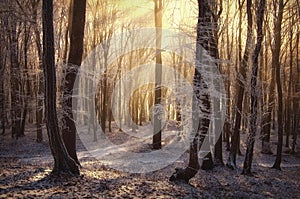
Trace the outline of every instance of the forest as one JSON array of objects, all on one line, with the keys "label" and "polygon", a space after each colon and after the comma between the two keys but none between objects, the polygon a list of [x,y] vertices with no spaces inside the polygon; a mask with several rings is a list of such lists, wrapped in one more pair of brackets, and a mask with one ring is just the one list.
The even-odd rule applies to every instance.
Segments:
[{"label": "forest", "polygon": [[300,189],[300,67],[299,44],[300,30],[300,0],[92,0],[0,0],[0,198],[300,198]]}]

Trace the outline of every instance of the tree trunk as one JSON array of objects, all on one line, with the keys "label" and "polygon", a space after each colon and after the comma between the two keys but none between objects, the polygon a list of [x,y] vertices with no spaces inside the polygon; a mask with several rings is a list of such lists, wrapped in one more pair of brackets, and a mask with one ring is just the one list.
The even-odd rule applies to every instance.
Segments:
[{"label": "tree trunk", "polygon": [[[156,55],[155,80],[155,87],[154,108],[155,106],[156,105],[161,104],[161,97],[162,93],[161,89],[162,69],[162,59],[161,52],[160,47],[161,49],[162,32],[161,27],[162,29],[162,0],[155,0],[155,6],[154,11],[155,17],[156,37]],[[162,124],[160,119],[160,115],[159,111],[154,111],[154,113],[153,120],[154,118],[153,125],[154,129],[153,136],[153,149],[160,149],[161,147],[161,142]]]},{"label": "tree trunk", "polygon": [[[0,111],[1,123],[1,127],[0,127],[2,131],[1,134],[5,135],[6,126],[5,128],[6,109],[6,103],[4,86],[5,72],[6,57],[4,53],[5,39],[4,34],[1,34],[0,37],[0,103]],[[5,29],[8,28],[4,25],[7,25],[7,18],[3,17],[6,16],[1,14],[0,23],[0,28],[1,32],[5,32]]]},{"label": "tree trunk", "polygon": [[54,44],[53,21],[53,0],[43,0],[42,8],[43,30],[43,67],[45,78],[45,107],[47,132],[48,134],[51,151],[54,158],[54,167],[52,173],[57,174],[65,172],[79,175],[79,170],[78,166],[74,160],[69,156],[67,151],[61,138],[59,129],[56,108],[56,75],[54,59]]},{"label": "tree trunk", "polygon": [[24,79],[23,84],[24,84],[23,86],[24,104],[22,117],[20,133],[20,136],[25,136],[25,129],[26,121],[28,110],[28,102],[30,94],[30,85],[28,73],[28,44],[30,33],[30,28],[29,31],[26,23],[25,21],[24,28],[24,53],[24,67],[25,73],[23,79]]},{"label": "tree trunk", "polygon": [[[295,99],[294,100],[293,106],[294,106],[294,114],[293,120],[294,118],[293,131],[293,137],[291,153],[295,153],[296,152],[295,147],[296,149],[297,135],[298,131],[300,131],[300,126],[299,122],[300,118],[299,113],[299,97]],[[299,92],[300,92],[300,72],[299,61],[297,61],[296,64],[297,72],[298,76],[297,80],[297,84],[295,84],[294,93]],[[296,58],[300,57],[299,56],[299,37],[300,33],[298,31],[296,38]],[[300,11],[299,14],[300,16]]]},{"label": "tree trunk", "polygon": [[[271,80],[268,92],[266,95],[265,99],[266,107],[263,118],[262,127],[262,148],[261,153],[266,154],[273,154],[271,149],[270,138],[271,125],[272,117],[272,113],[274,105],[274,95],[275,79],[275,75],[274,73],[275,71],[272,65],[271,68],[268,68],[269,57],[267,56],[269,55],[268,50],[268,44],[265,44],[265,71],[264,71],[266,78],[265,76],[265,81],[269,80],[267,79],[271,79]],[[267,74],[268,74],[269,70],[271,70],[271,78],[269,78]],[[266,40],[271,40],[270,35],[269,36]]]},{"label": "tree trunk", "polygon": [[274,40],[275,44],[273,53],[274,59],[274,63],[273,63],[276,70],[276,83],[277,87],[278,107],[277,117],[278,123],[278,138],[277,151],[275,163],[274,162],[273,168],[281,170],[280,164],[281,164],[282,153],[283,137],[283,123],[282,125],[283,112],[282,91],[280,73],[280,57],[281,37],[281,27],[283,11],[284,5],[283,0],[279,0],[278,15],[274,23],[274,30],[275,36]]},{"label": "tree trunk", "polygon": [[246,44],[243,58],[239,69],[240,77],[238,75],[237,80],[237,96],[235,116],[234,132],[231,141],[231,146],[227,164],[226,164],[229,168],[234,169],[236,168],[236,155],[238,150],[241,121],[242,117],[241,116],[243,110],[244,88],[245,83],[246,79],[246,72],[248,65],[249,54],[251,42],[252,34],[252,25],[251,0],[247,0],[247,33]]},{"label": "tree trunk", "polygon": [[[195,176],[198,171],[200,167],[198,157],[198,147],[200,148],[204,141],[205,137],[208,132],[210,120],[209,117],[211,109],[211,103],[210,105],[209,95],[207,91],[208,88],[206,84],[203,80],[200,73],[197,69],[201,60],[201,48],[207,48],[209,42],[206,34],[207,29],[211,28],[211,18],[206,16],[213,14],[208,12],[209,6],[207,1],[202,2],[198,0],[198,18],[197,29],[196,52],[196,68],[194,73],[193,84],[195,98],[193,97],[192,109],[193,129],[192,131],[196,133],[190,146],[189,158],[189,162],[188,166],[184,169],[176,169],[175,173],[170,177],[170,181],[183,181],[188,183],[191,178]],[[199,113],[195,111],[199,108],[194,106],[200,106],[200,110],[203,116],[198,122],[197,120]],[[211,168],[211,165],[205,163],[205,168]],[[207,157],[210,158],[211,154],[210,152],[210,156],[208,153]]]},{"label": "tree trunk", "polygon": [[[5,133],[5,111],[6,113],[5,106],[5,100],[4,83],[5,65],[3,49],[2,35],[0,35],[0,101],[1,101],[0,105],[0,109],[1,125],[1,130],[2,130],[1,134],[4,135]],[[2,31],[2,26],[1,29]]]},{"label": "tree trunk", "polygon": [[292,15],[292,10],[293,12],[292,8],[290,11],[291,15],[290,24],[289,24],[291,28],[290,29],[290,35],[289,50],[290,55],[289,66],[289,72],[288,91],[288,95],[286,105],[287,113],[285,122],[286,126],[285,130],[286,134],[286,147],[289,147],[289,140],[291,132],[291,123],[292,117],[291,112],[292,104],[293,101],[291,97],[292,90],[293,74],[293,30],[292,26],[294,23],[294,18]]},{"label": "tree trunk", "polygon": [[[257,14],[257,40],[256,44],[252,58],[252,64],[251,85],[250,91],[251,95],[251,99],[250,120],[250,130],[247,142],[247,147],[243,170],[242,173],[247,175],[251,175],[251,167],[253,158],[253,154],[255,138],[257,129],[257,122],[256,124],[257,116],[258,103],[257,88],[257,81],[259,65],[258,61],[259,55],[261,49],[261,45],[263,40],[263,28],[262,30],[264,16],[265,4],[265,0],[261,0],[258,7]],[[250,7],[251,7],[252,1],[251,3],[251,0],[249,1],[250,5],[246,5]]]},{"label": "tree trunk", "polygon": [[[9,31],[10,53],[10,58],[11,64],[10,71],[11,77],[10,81],[11,87],[11,113],[12,133],[12,137],[17,139],[20,135],[21,123],[21,108],[20,83],[21,85],[20,78],[20,67],[18,59],[18,48],[17,27],[17,20],[16,18],[11,16],[9,19]],[[13,3],[11,1],[10,6],[13,6]]]},{"label": "tree trunk", "polygon": [[70,31],[70,48],[68,60],[68,67],[66,68],[65,75],[63,99],[63,121],[62,136],[68,152],[71,157],[79,164],[79,161],[76,152],[76,136],[77,132],[72,112],[72,99],[73,89],[77,73],[80,66],[82,60],[83,48],[84,27],[85,23],[85,16],[86,0],[75,0],[71,3],[72,9],[72,16]]},{"label": "tree trunk", "polygon": [[[44,92],[44,88],[43,90],[44,85],[43,80],[44,78],[42,73],[38,72],[36,74],[36,129],[37,133],[36,142],[40,143],[43,139],[42,129],[43,115],[43,101],[42,96]],[[42,65],[42,49],[40,36],[40,32],[38,28],[37,15],[37,11],[40,0],[35,0],[37,1],[31,1],[31,4],[33,12],[33,16],[34,26],[33,25],[34,30],[36,47],[37,47],[38,59],[38,67],[37,71],[42,70],[43,66]]]}]

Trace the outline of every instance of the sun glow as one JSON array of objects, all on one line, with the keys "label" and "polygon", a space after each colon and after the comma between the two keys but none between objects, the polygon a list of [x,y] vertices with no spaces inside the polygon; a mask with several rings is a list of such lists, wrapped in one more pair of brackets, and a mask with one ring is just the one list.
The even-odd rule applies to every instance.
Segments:
[{"label": "sun glow", "polygon": [[[180,27],[189,25],[194,26],[196,25],[197,15],[197,9],[196,4],[192,1],[179,0],[175,0],[169,1],[163,0],[163,28],[168,28],[177,29]],[[117,6],[124,14],[119,20],[124,22],[128,22],[128,21],[146,26],[154,26],[154,0],[135,0],[127,1],[119,0],[117,2]]]}]

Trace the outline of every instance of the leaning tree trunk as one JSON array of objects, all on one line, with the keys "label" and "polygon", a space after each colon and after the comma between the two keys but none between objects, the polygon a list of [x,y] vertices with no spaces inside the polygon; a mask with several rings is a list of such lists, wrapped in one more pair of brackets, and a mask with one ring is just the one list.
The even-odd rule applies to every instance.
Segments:
[{"label": "leaning tree trunk", "polygon": [[262,30],[264,16],[265,4],[265,0],[261,0],[257,11],[257,42],[254,51],[252,59],[252,64],[251,85],[250,91],[251,95],[250,124],[250,130],[248,138],[246,154],[244,165],[242,173],[248,175],[252,174],[251,173],[251,167],[253,158],[253,154],[255,138],[257,127],[256,123],[257,117],[258,98],[257,93],[257,79],[259,66],[258,62],[259,54],[261,49],[261,45],[263,40],[263,28]]},{"label": "leaning tree trunk", "polygon": [[43,0],[42,8],[43,34],[43,68],[45,79],[45,111],[47,131],[49,139],[49,142],[52,154],[54,158],[54,164],[53,173],[58,174],[64,172],[75,174],[79,174],[79,170],[78,166],[74,160],[69,156],[61,137],[58,122],[56,108],[56,75],[54,59],[54,44],[53,21],[53,0]]},{"label": "leaning tree trunk", "polygon": [[281,170],[280,164],[281,164],[282,155],[283,135],[283,123],[282,125],[283,112],[282,91],[280,73],[280,57],[281,37],[281,27],[283,12],[284,5],[283,0],[279,0],[278,15],[275,22],[274,23],[274,30],[275,36],[274,40],[275,44],[273,53],[274,59],[274,63],[271,63],[275,65],[276,73],[275,71],[276,77],[277,92],[278,102],[278,110],[277,114],[278,126],[278,136],[277,153],[275,162],[273,166],[273,168]]},{"label": "leaning tree trunk", "polygon": [[71,17],[72,17],[71,23],[70,34],[70,48],[68,61],[68,65],[65,72],[64,90],[63,97],[63,122],[62,135],[65,145],[70,156],[78,163],[79,163],[76,152],[76,132],[77,132],[73,117],[72,110],[72,99],[73,89],[77,73],[82,60],[83,48],[84,27],[85,23],[85,16],[86,0],[74,0],[72,4],[72,13]]}]

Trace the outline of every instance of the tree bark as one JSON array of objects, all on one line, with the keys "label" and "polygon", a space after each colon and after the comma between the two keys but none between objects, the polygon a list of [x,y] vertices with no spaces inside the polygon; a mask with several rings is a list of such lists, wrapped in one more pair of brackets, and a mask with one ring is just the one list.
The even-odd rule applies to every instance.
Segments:
[{"label": "tree bark", "polygon": [[[161,104],[161,99],[162,93],[161,89],[162,69],[162,59],[161,52],[160,47],[161,49],[162,32],[161,27],[162,29],[162,0],[155,0],[155,6],[154,11],[155,17],[156,37],[156,54],[155,59],[156,57],[155,78],[155,89],[154,96],[155,94],[154,101],[154,106],[160,104]],[[153,149],[160,149],[161,147],[161,142],[162,124],[160,118],[160,114],[158,111],[154,111],[154,115],[153,117],[154,121],[153,125],[154,129],[153,136]]]},{"label": "tree bark", "polygon": [[[0,38],[0,101],[1,101],[0,105],[0,109],[1,125],[1,130],[2,130],[1,134],[4,135],[5,133],[5,111],[6,113],[5,106],[5,100],[4,83],[5,66],[4,55],[3,57],[4,51],[3,46],[3,38],[1,33]],[[2,26],[1,29],[2,31]]]},{"label": "tree bark", "polygon": [[257,122],[256,124],[257,118],[258,101],[257,90],[257,80],[259,65],[258,61],[259,55],[261,49],[261,45],[263,40],[263,28],[262,30],[264,16],[265,4],[265,0],[261,0],[258,7],[257,14],[257,40],[256,44],[252,58],[252,64],[251,85],[250,91],[251,95],[251,99],[250,120],[250,130],[247,142],[247,147],[245,160],[243,169],[242,174],[251,175],[251,167],[253,158],[253,154],[255,138],[257,129]]},{"label": "tree bark", "polygon": [[[37,133],[36,142],[41,143],[43,140],[42,126],[43,120],[43,108],[44,110],[43,104],[43,100],[41,96],[43,95],[44,91],[44,83],[43,78],[44,80],[43,74],[37,71],[36,76],[36,129]],[[38,28],[37,15],[38,6],[40,1],[41,0],[37,0],[35,1],[31,1],[31,3],[33,15],[34,27],[33,25],[34,31],[36,44],[38,56],[38,71],[43,69],[42,62],[42,49],[40,36],[40,32]]]},{"label": "tree bark", "polygon": [[[298,121],[300,120],[300,115],[298,109],[299,111],[299,97],[295,99],[294,100],[293,106],[294,110],[294,114],[293,121],[294,119],[293,130],[293,137],[291,153],[295,153],[296,151],[297,133],[299,134],[300,132],[300,125]],[[300,92],[300,70],[299,63],[297,60],[296,64],[297,72],[298,76],[297,81],[298,84],[295,84],[294,93],[299,92]],[[298,59],[299,55],[299,37],[300,33],[298,31],[296,38],[296,56]],[[299,14],[300,16],[300,11]]]},{"label": "tree bark", "polygon": [[[21,108],[20,87],[20,67],[18,58],[19,54],[17,32],[17,20],[15,16],[10,16],[9,19],[9,32],[10,54],[10,60],[11,64],[10,71],[11,77],[10,81],[11,87],[11,113],[12,133],[12,137],[17,139],[20,135],[21,123]],[[10,2],[8,6],[14,6],[14,2]]]},{"label": "tree bark", "polygon": [[[197,68],[201,62],[201,48],[207,49],[209,45],[209,40],[207,36],[207,29],[211,28],[211,18],[206,16],[211,16],[211,12],[209,8],[208,2],[198,0],[198,16],[197,29],[196,52],[196,68],[194,73],[193,84],[194,93],[192,110],[193,110],[192,117],[194,137],[190,146],[189,158],[189,162],[188,166],[184,169],[176,169],[175,173],[170,177],[170,181],[182,181],[188,183],[190,179],[196,175],[200,167],[198,157],[198,147],[200,148],[203,143],[205,136],[208,132],[210,120],[209,118],[211,109],[210,99],[209,95],[207,91],[208,88],[201,75]],[[193,111],[199,108],[194,106],[200,106],[200,110],[202,114],[202,118],[200,118],[200,122],[197,120],[199,112]],[[207,168],[211,168],[212,166],[206,162],[204,166]],[[211,154],[210,152],[210,156],[208,153],[207,158],[210,158]]]},{"label": "tree bark", "polygon": [[280,164],[281,164],[282,155],[283,135],[283,123],[282,125],[283,112],[282,91],[280,73],[280,58],[281,38],[281,27],[283,12],[284,5],[283,0],[279,0],[278,13],[278,15],[274,23],[274,33],[275,37],[274,40],[275,44],[273,53],[274,59],[274,63],[273,63],[276,70],[276,77],[278,108],[277,114],[278,126],[278,138],[277,151],[275,163],[274,162],[273,168],[280,170],[281,170]]},{"label": "tree bark", "polygon": [[70,48],[68,60],[68,65],[65,71],[65,79],[63,87],[64,88],[63,97],[63,121],[62,136],[68,152],[71,157],[79,164],[79,161],[76,152],[76,136],[77,132],[72,112],[72,99],[73,89],[77,73],[81,64],[83,51],[83,40],[84,34],[85,16],[86,0],[74,0],[71,4],[72,8],[72,17],[70,31]]},{"label": "tree bark", "polygon": [[65,172],[79,175],[79,170],[78,166],[74,160],[69,156],[61,137],[59,129],[56,108],[56,75],[54,59],[54,44],[53,21],[53,0],[43,0],[42,7],[43,31],[43,68],[45,79],[45,110],[47,131],[49,139],[49,142],[52,154],[54,158],[54,167],[52,173],[57,174]]},{"label": "tree bark", "polygon": [[239,70],[239,74],[236,81],[237,81],[237,95],[235,117],[234,131],[233,134],[231,141],[231,146],[229,155],[227,163],[227,167],[234,169],[236,168],[236,155],[238,151],[239,140],[241,121],[242,117],[241,114],[243,110],[243,106],[244,92],[245,88],[244,87],[246,79],[246,72],[248,65],[248,61],[249,57],[250,49],[252,34],[252,21],[251,4],[251,0],[247,0],[247,33],[246,44],[243,58]]}]

